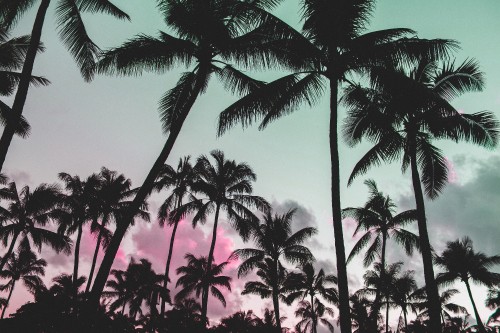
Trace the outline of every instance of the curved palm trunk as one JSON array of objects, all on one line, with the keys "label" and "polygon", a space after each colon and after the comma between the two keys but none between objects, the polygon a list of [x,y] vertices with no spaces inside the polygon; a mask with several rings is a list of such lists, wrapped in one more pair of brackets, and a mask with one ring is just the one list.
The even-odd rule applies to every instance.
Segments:
[{"label": "curved palm trunk", "polygon": [[432,259],[432,252],[427,229],[424,200],[417,163],[415,143],[412,143],[410,149],[410,158],[412,179],[417,211],[417,219],[422,257],[423,261],[428,306],[429,318],[429,326],[430,332],[441,332],[440,313],[440,302],[438,290],[434,275]]},{"label": "curved palm trunk", "polygon": [[[211,245],[207,261],[207,265],[205,275],[209,274],[213,261],[214,252],[216,241],[218,221],[219,217],[220,210],[220,206],[221,205],[217,204],[215,214],[214,224],[213,228]],[[209,290],[209,286],[205,277],[206,282],[202,294],[202,311],[201,315],[205,323],[208,323],[207,318],[208,300]]]},{"label": "curved palm trunk", "polygon": [[351,333],[351,325],[349,301],[349,297],[345,251],[341,213],[340,188],[340,174],[338,146],[337,117],[337,113],[338,107],[337,103],[338,93],[338,81],[330,78],[330,88],[331,92],[330,101],[330,127],[329,131],[330,139],[330,149],[332,180],[331,190],[332,200],[333,223],[335,242],[338,281],[339,303],[340,329],[342,333]]},{"label": "curved palm trunk", "polygon": [[15,280],[12,285],[12,287],[10,291],[5,305],[2,311],[2,313],[0,319],[4,319],[4,316],[6,312],[6,310],[10,302],[11,297],[15,286]]},{"label": "curved palm trunk", "polygon": [[[99,304],[100,296],[104,288],[115,257],[118,251],[121,242],[133,218],[134,214],[139,208],[153,189],[155,181],[169,155],[180,132],[182,126],[205,82],[202,80],[197,80],[195,87],[189,101],[187,102],[185,111],[180,114],[178,119],[171,129],[167,140],[161,152],[136,195],[131,205],[127,214],[119,222],[116,230],[107,249],[98,272],[96,276],[92,290],[89,296],[89,310],[96,310]],[[200,70],[208,72],[208,67]]]},{"label": "curved palm trunk", "polygon": [[[176,232],[178,227],[179,221],[175,221],[170,240],[170,242],[167,260],[166,264],[164,281],[163,286],[164,287],[166,293],[168,282],[170,281],[169,276],[169,272],[171,261]],[[166,295],[162,300],[160,312],[162,318],[165,312],[165,305],[168,300]],[[180,197],[179,200],[177,204],[177,209],[180,207],[181,203]]]},{"label": "curved palm trunk", "polygon": [[46,13],[51,0],[42,0],[35,19],[31,35],[30,42],[23,67],[12,109],[12,118],[7,122],[0,140],[0,171],[2,170],[8,150],[22,115],[28,92],[34,63],[40,42],[43,27]]},{"label": "curved palm trunk", "polygon": [[92,282],[94,272],[96,265],[98,254],[100,248],[102,236],[102,234],[100,231],[97,240],[96,246],[92,262],[91,269],[89,275],[85,292],[88,293],[90,289]]},{"label": "curved palm trunk", "polygon": [[477,324],[479,327],[479,331],[482,333],[486,333],[486,330],[482,321],[477,310],[477,309],[470,287],[469,281],[466,279],[464,282],[466,286],[469,297],[471,301],[476,319]]},{"label": "curved palm trunk", "polygon": [[79,256],[80,246],[82,234],[83,232],[81,223],[79,223],[77,234],[77,237],[75,245],[74,261],[73,278],[73,284],[74,294],[73,296],[76,301],[77,294],[78,292],[77,285],[78,276],[79,264]]},{"label": "curved palm trunk", "polygon": [[7,252],[2,259],[2,260],[0,263],[0,271],[2,271],[4,267],[11,255],[13,251],[15,244],[20,233],[21,232],[16,232],[12,240],[8,250]]}]

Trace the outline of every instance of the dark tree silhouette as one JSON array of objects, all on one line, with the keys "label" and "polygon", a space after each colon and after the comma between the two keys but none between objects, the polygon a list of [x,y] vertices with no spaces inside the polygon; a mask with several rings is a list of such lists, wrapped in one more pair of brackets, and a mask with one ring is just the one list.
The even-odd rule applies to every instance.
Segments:
[{"label": "dark tree silhouette", "polygon": [[394,70],[386,67],[374,68],[371,73],[371,88],[365,88],[354,84],[346,93],[344,100],[349,109],[343,132],[347,143],[352,146],[360,143],[364,137],[375,144],[356,165],[349,179],[350,184],[355,177],[364,173],[372,166],[402,158],[402,171],[410,168],[417,211],[417,219],[424,270],[425,282],[429,299],[430,331],[439,331],[439,297],[432,264],[432,248],[429,240],[425,210],[424,196],[421,185],[423,183],[427,197],[436,198],[444,187],[447,180],[447,169],[445,160],[440,149],[432,144],[433,139],[445,139],[470,142],[489,148],[496,146],[498,139],[498,123],[493,113],[485,111],[469,115],[459,112],[449,102],[454,98],[467,92],[480,90],[483,86],[483,77],[475,61],[469,59],[457,66],[452,63],[444,63],[440,69],[438,61],[424,57],[409,69],[398,67]]},{"label": "dark tree silhouette", "polygon": [[438,274],[436,279],[441,283],[452,283],[459,279],[464,283],[467,289],[469,297],[471,301],[479,330],[481,333],[485,333],[486,330],[477,310],[470,287],[470,281],[472,281],[490,287],[500,284],[500,273],[490,272],[492,266],[500,264],[500,255],[488,256],[481,252],[474,251],[472,242],[470,238],[465,237],[461,240],[457,240],[452,242],[448,242],[446,248],[441,255],[434,258],[435,263],[444,269],[444,272]]},{"label": "dark tree silhouette", "polygon": [[[366,294],[365,290],[358,290],[357,292],[350,296],[350,303],[352,326],[354,329],[353,333],[373,333],[373,323],[372,325],[374,315],[371,313],[374,306],[373,302],[368,299],[365,294]],[[377,311],[375,315],[377,327],[375,332],[379,331],[379,326],[382,320],[381,314]]]},{"label": "dark tree silhouette", "polygon": [[[121,19],[129,19],[128,15],[119,9],[108,0],[87,0],[83,1],[71,0],[57,0],[56,15],[59,33],[61,38],[78,65],[85,80],[90,80],[93,76],[95,64],[100,51],[98,46],[92,41],[88,34],[81,15],[83,13],[105,13]],[[52,0],[40,0],[40,5],[37,12],[33,26],[30,41],[23,64],[18,86],[12,109],[11,121],[7,123],[0,140],[0,171],[2,170],[8,150],[14,134],[18,128],[28,93],[29,86],[32,79],[32,72],[35,60],[39,47],[46,14]],[[20,1],[0,0],[0,20],[5,27],[9,28],[17,22],[19,18],[36,4],[38,0],[26,0]]]},{"label": "dark tree silhouette", "polygon": [[304,300],[299,302],[298,307],[295,312],[295,316],[302,319],[295,326],[297,331],[305,333],[313,332],[313,333],[317,332],[317,326],[318,322],[322,323],[330,332],[334,333],[334,326],[328,319],[324,318],[325,314],[333,318],[334,314],[333,309],[324,305],[320,300],[316,298],[312,306],[310,302]]}]

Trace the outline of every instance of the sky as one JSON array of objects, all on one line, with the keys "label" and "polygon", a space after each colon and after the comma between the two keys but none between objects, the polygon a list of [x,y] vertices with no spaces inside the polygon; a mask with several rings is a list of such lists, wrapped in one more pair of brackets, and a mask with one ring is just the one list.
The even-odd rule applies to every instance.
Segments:
[{"label": "sky", "polygon": [[[51,5],[42,36],[46,51],[36,58],[34,73],[49,78],[51,86],[30,89],[24,114],[32,126],[32,132],[28,139],[14,138],[5,163],[5,173],[18,183],[34,186],[44,182],[57,182],[57,173],[62,171],[85,177],[104,166],[125,174],[137,187],[141,184],[165,141],[157,110],[158,101],[164,92],[173,87],[184,68],[160,74],[149,73],[136,77],[114,77],[98,76],[90,83],[84,82],[74,62],[57,35],[54,0]],[[295,227],[316,226],[320,232],[311,242],[313,253],[328,273],[334,273],[335,267],[330,197],[330,173],[328,139],[328,101],[326,97],[312,109],[305,106],[296,112],[271,124],[263,131],[236,127],[220,138],[216,137],[217,114],[238,99],[224,91],[218,82],[212,81],[206,93],[198,98],[167,162],[175,165],[181,156],[190,155],[194,158],[215,149],[222,149],[228,158],[248,163],[258,176],[253,193],[267,198],[279,212],[295,206],[300,208]],[[493,0],[468,1],[464,0],[379,0],[368,30],[402,27],[416,30],[420,38],[447,38],[459,41],[462,49],[455,54],[458,63],[471,56],[479,61],[486,78],[486,87],[483,92],[469,94],[455,100],[453,105],[467,113],[490,109],[500,118],[500,45],[498,41],[500,2]],[[438,142],[448,159],[451,172],[450,183],[437,200],[427,202],[427,213],[431,243],[439,253],[448,242],[467,235],[474,241],[475,249],[491,255],[500,253],[498,242],[500,207],[500,154],[498,149],[491,151],[461,143]],[[340,146],[342,207],[362,206],[368,195],[362,180],[369,178],[376,180],[381,190],[397,201],[400,211],[414,207],[409,174],[402,174],[397,164],[375,168],[347,188],[347,179],[354,165],[370,146],[365,144],[350,149],[342,142]],[[102,49],[115,47],[137,34],[153,35],[166,28],[153,0],[113,0],[115,4],[131,15],[131,22],[119,21],[103,16],[84,16],[89,33]],[[169,230],[160,230],[154,219],[150,224],[138,223],[127,235],[115,264],[116,268],[125,268],[131,256],[149,258],[158,272],[163,272]],[[180,226],[173,266],[184,264],[183,253],[206,254],[208,246],[210,222],[203,228],[193,230],[188,221]],[[234,278],[234,286],[226,310],[212,300],[209,305],[211,318],[216,319],[240,309],[262,309],[271,303],[238,294],[245,282],[235,277],[236,262],[227,269]],[[231,251],[244,245],[234,231],[222,222],[217,244],[216,261],[224,260]],[[57,255],[47,249],[42,252],[48,257],[47,282],[55,275],[72,270],[71,258]],[[295,0],[285,0],[274,13],[293,26],[300,29],[300,3]],[[424,282],[420,255],[406,258],[396,246],[389,251],[389,262],[404,260],[406,269],[414,269],[420,285]],[[351,293],[361,286],[364,269],[358,259],[348,266]],[[85,235],[81,272],[87,272],[95,244],[93,236]],[[35,12],[31,11],[18,23],[13,35],[29,33]],[[483,320],[492,312],[484,307],[485,288],[473,287]],[[346,253],[350,251],[356,240],[351,237],[354,224],[345,222]],[[31,297],[20,288],[14,292],[12,310]],[[248,73],[260,79],[273,80],[282,74],[276,71],[268,73]],[[153,217],[162,199],[162,194],[150,198],[150,209]],[[456,300],[471,310],[464,288]],[[339,118],[343,120],[345,113],[341,107]]]}]

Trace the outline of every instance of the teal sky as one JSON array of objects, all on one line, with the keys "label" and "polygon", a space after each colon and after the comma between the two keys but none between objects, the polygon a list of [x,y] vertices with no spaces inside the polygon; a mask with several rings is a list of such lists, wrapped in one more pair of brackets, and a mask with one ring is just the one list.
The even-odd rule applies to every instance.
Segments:
[{"label": "teal sky", "polygon": [[[35,74],[47,77],[52,83],[49,87],[30,89],[25,115],[32,126],[32,135],[26,140],[14,139],[5,166],[7,173],[19,181],[34,186],[42,182],[54,182],[58,172],[64,171],[85,176],[104,166],[120,171],[132,179],[135,185],[140,185],[166,139],[162,132],[156,107],[160,96],[174,85],[183,69],[165,73],[122,78],[98,77],[90,84],[84,83],[73,61],[55,33],[54,2],[41,37],[47,50],[35,60]],[[237,99],[226,93],[214,79],[205,95],[198,99],[179,137],[168,162],[175,164],[180,156],[205,154],[214,149],[222,149],[230,159],[249,162],[259,177],[254,192],[276,202],[295,201],[313,214],[320,231],[319,244],[333,243],[330,198],[330,171],[328,149],[328,109],[327,98],[311,109],[307,107],[270,125],[261,133],[254,127],[243,131],[238,126],[221,138],[216,139],[216,119],[219,112]],[[379,0],[369,30],[402,27],[414,29],[420,38],[445,38],[459,41],[462,48],[456,55],[458,63],[471,56],[477,59],[486,75],[486,88],[483,92],[470,94],[454,101],[454,106],[468,113],[492,109],[500,118],[500,19],[500,2],[496,0],[469,1],[465,0]],[[431,241],[438,251],[447,241],[469,234],[474,234],[476,247],[491,255],[499,253],[500,248],[494,240],[500,233],[497,217],[498,205],[500,182],[498,178],[500,155],[497,150],[489,151],[466,144],[439,143],[452,163],[457,182],[444,192],[442,197],[428,206]],[[165,27],[153,0],[114,0],[116,4],[131,15],[133,22],[122,22],[99,16],[86,17],[90,34],[102,48],[117,46],[137,33],[152,34]],[[376,168],[347,189],[347,179],[354,165],[370,146],[364,145],[352,149],[340,144],[343,207],[362,205],[367,195],[362,180],[373,177],[382,189],[407,209],[412,208],[410,180],[408,175],[401,175],[398,165]],[[285,0],[275,14],[299,29],[299,3],[294,0]],[[483,192],[476,184],[491,185],[489,204],[479,210],[467,204],[471,188]],[[16,35],[29,33],[34,15],[34,10],[22,20],[16,30]],[[328,246],[314,252],[320,259],[329,260],[335,256]],[[362,267],[356,262],[349,268],[354,280],[361,281]],[[420,256],[414,256],[407,266],[421,273]],[[251,73],[269,81],[279,77],[280,73]],[[481,222],[491,227],[483,233],[472,233],[481,229]],[[465,210],[453,216],[453,221],[445,212]],[[346,231],[347,252],[353,244]],[[462,220],[463,216],[471,216],[476,220],[469,223]],[[476,300],[482,306],[484,295]],[[481,313],[485,316],[490,312],[483,308]],[[466,298],[462,303],[469,308]],[[455,206],[461,200],[466,204]],[[155,204],[161,198],[154,197]],[[401,258],[395,252],[393,258]],[[340,120],[345,116],[341,110]]]}]

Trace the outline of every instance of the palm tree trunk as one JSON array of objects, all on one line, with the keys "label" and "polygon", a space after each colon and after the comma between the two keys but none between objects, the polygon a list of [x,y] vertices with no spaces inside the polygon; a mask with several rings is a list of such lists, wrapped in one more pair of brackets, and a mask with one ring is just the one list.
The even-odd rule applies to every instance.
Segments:
[{"label": "palm tree trunk", "polygon": [[[214,223],[212,235],[211,247],[210,247],[205,275],[209,274],[213,261],[214,252],[216,241],[217,232],[217,228],[220,210],[220,205],[221,204],[217,203],[216,207]],[[205,278],[206,283],[203,290],[202,295],[202,311],[201,315],[205,323],[207,323],[207,311],[208,303],[209,287],[207,279]]]},{"label": "palm tree trunk", "polygon": [[[96,310],[99,305],[99,301],[110,271],[122,240],[127,230],[133,219],[134,214],[144,202],[153,189],[155,181],[169,155],[180,132],[183,124],[193,105],[198,95],[201,91],[205,83],[204,79],[198,79],[196,83],[189,101],[185,103],[186,109],[180,114],[176,123],[172,125],[168,138],[161,152],[147,176],[144,182],[138,191],[127,213],[117,224],[118,226],[106,251],[100,267],[95,279],[93,288],[89,296],[89,310]],[[209,66],[200,66],[199,70],[203,73],[208,73]]]},{"label": "palm tree trunk", "polygon": [[[370,317],[371,329],[375,332],[378,328],[378,315],[380,311],[381,306],[380,293],[381,293],[380,288],[377,288],[372,312],[370,313]],[[384,281],[385,277],[386,246],[387,240],[387,233],[384,231],[382,234],[382,245],[381,260],[381,264],[382,268],[380,274],[381,281]],[[387,332],[387,327],[386,330]]]},{"label": "palm tree trunk", "polygon": [[276,331],[277,333],[281,333],[282,329],[281,326],[280,317],[279,300],[278,293],[275,287],[273,285],[273,296],[272,294],[274,310],[276,321]]},{"label": "palm tree trunk", "polygon": [[386,315],[385,317],[386,321],[386,325],[385,332],[388,333],[389,329],[389,299],[387,295],[386,296]]},{"label": "palm tree trunk", "polygon": [[6,310],[10,302],[11,297],[15,286],[15,281],[13,281],[12,287],[10,291],[5,305],[2,311],[2,313],[0,319],[4,319],[4,316],[6,312]]},{"label": "palm tree trunk", "polygon": [[479,329],[480,333],[486,333],[486,330],[482,321],[477,310],[477,309],[470,287],[469,281],[466,279],[464,282],[466,286],[469,297],[471,301],[476,319],[477,324],[479,327]]},{"label": "palm tree trunk", "polygon": [[[172,256],[175,237],[179,221],[176,221],[174,224],[170,240],[170,242],[167,260],[166,264],[164,282],[163,286],[165,290],[166,293],[167,290],[167,286],[170,279],[169,278],[169,272],[171,261]],[[167,301],[166,296],[162,300],[161,307],[160,311],[162,318],[165,312],[165,305]],[[177,203],[177,205],[176,209],[178,209],[181,205],[181,197],[180,197]]]},{"label": "palm tree trunk", "polygon": [[2,259],[2,260],[0,263],[0,273],[3,269],[3,268],[9,259],[13,251],[15,244],[20,233],[21,232],[15,232],[12,240],[8,250],[7,252]]},{"label": "palm tree trunk", "polygon": [[406,309],[403,309],[404,320],[405,328],[405,333],[408,332],[408,327],[407,316]]},{"label": "palm tree trunk", "polygon": [[339,303],[340,329],[342,333],[351,333],[351,325],[349,301],[349,295],[345,251],[341,213],[340,188],[340,165],[338,149],[337,113],[338,109],[337,101],[338,97],[338,80],[334,79],[330,79],[330,88],[331,92],[330,99],[330,127],[329,131],[330,139],[331,174],[332,182],[331,189],[332,201],[333,223],[335,243],[338,281]]},{"label": "palm tree trunk", "polygon": [[417,220],[419,233],[421,253],[422,253],[425,281],[428,304],[429,322],[429,328],[430,332],[441,332],[440,315],[440,302],[438,290],[434,275],[432,257],[432,249],[429,240],[427,228],[424,199],[417,165],[416,150],[416,143],[410,143],[410,158],[412,179],[417,211]]},{"label": "palm tree trunk", "polygon": [[89,275],[85,292],[88,293],[90,289],[90,287],[92,283],[93,276],[96,265],[97,258],[101,243],[102,234],[100,231],[97,240],[96,246],[92,262],[91,269]]},{"label": "palm tree trunk", "polygon": [[79,255],[81,239],[83,231],[82,228],[81,221],[79,221],[78,229],[77,233],[77,237],[75,245],[74,261],[73,280],[74,295],[73,295],[75,300],[78,293],[77,284],[78,277],[79,261]]},{"label": "palm tree trunk", "polygon": [[313,319],[313,333],[317,333],[317,320],[314,307],[314,298],[312,294],[311,297],[311,312],[313,316],[312,321]]},{"label": "palm tree trunk", "polygon": [[8,150],[20,120],[24,107],[26,101],[33,69],[34,63],[39,46],[46,13],[51,0],[42,0],[35,19],[31,35],[30,42],[27,52],[13,105],[12,110],[12,118],[7,122],[0,140],[0,172],[3,168],[3,165],[5,161]]}]

